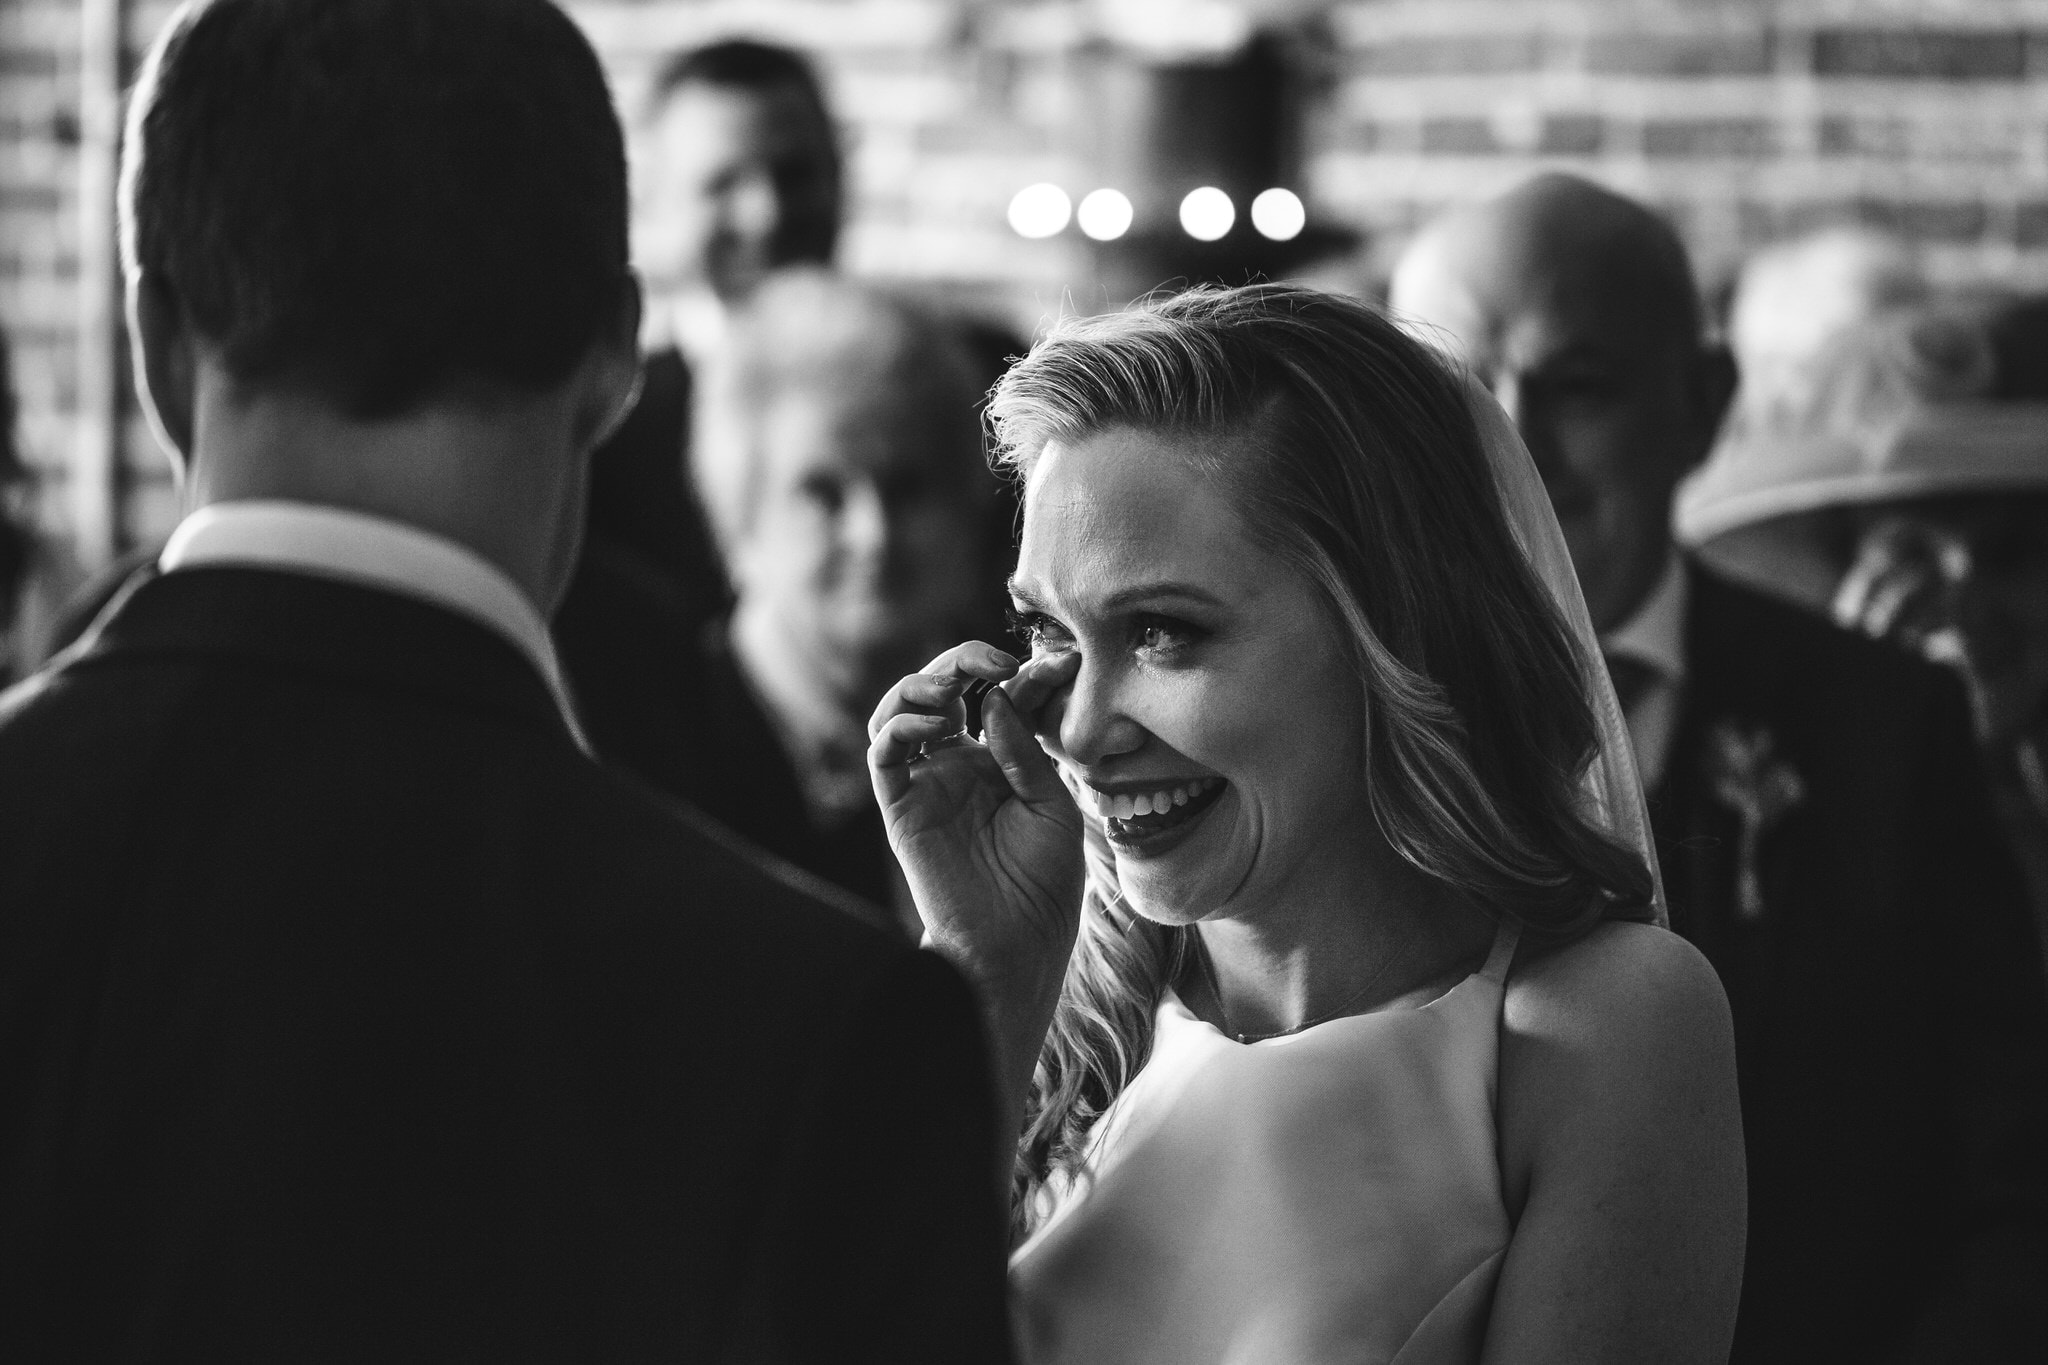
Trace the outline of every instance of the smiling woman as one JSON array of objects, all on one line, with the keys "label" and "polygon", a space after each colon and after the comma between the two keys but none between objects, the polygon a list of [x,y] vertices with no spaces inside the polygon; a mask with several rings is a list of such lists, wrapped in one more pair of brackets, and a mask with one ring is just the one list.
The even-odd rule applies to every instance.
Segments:
[{"label": "smiling woman", "polygon": [[[1127,1362],[1519,1359],[1710,1359],[1725,1351],[1741,1247],[1741,1159],[1724,1004],[1708,968],[1655,919],[1655,876],[1633,791],[1601,739],[1620,731],[1570,578],[1546,590],[1531,560],[1563,545],[1520,444],[1486,400],[1369,308],[1302,289],[1191,292],[1142,311],[1064,325],[1007,375],[990,406],[1006,459],[1024,479],[1025,515],[1012,601],[1030,661],[963,644],[893,690],[871,723],[876,791],[933,943],[981,985],[1019,1139],[1013,1187],[1021,1244],[1012,1270],[1030,1359]],[[954,737],[967,678],[1000,679],[982,706],[985,746]]]}]

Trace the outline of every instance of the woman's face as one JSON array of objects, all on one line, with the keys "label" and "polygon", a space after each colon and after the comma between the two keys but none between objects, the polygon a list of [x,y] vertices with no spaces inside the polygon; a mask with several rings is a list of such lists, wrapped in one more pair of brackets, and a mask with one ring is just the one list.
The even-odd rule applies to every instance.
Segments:
[{"label": "woman's face", "polygon": [[1046,448],[1030,474],[1013,603],[1036,652],[1078,651],[1082,659],[1076,679],[1042,713],[1039,736],[1107,828],[1125,898],[1141,914],[1166,924],[1251,915],[1300,894],[1374,838],[1360,762],[1363,693],[1330,614],[1304,578],[1252,542],[1229,501],[1187,458],[1184,439],[1121,427]]}]

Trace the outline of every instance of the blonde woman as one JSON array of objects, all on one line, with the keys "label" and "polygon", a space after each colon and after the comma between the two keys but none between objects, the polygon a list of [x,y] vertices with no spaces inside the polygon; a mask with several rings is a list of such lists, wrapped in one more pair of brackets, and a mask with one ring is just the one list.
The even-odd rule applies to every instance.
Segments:
[{"label": "blonde woman", "polygon": [[[1016,1132],[1014,1288],[1026,1358],[1046,1362],[1711,1361],[1727,1356],[1745,1227],[1742,1156],[1727,1008],[1712,970],[1659,920],[1656,876],[1620,725],[1541,485],[1499,410],[1370,308],[1303,289],[1193,291],[1145,310],[1064,325],[1009,372],[991,404],[1004,455],[1024,482],[1025,518],[1012,599],[1031,658],[965,643],[893,688],[871,723],[874,785],[932,943],[980,986]],[[982,739],[966,735],[963,696],[977,680],[999,684],[981,701]]]}]

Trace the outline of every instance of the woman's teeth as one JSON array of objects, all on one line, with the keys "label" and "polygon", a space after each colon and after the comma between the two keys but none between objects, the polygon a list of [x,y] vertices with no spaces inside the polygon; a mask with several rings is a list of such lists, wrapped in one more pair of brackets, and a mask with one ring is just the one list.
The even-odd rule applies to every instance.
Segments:
[{"label": "woman's teeth", "polygon": [[1221,778],[1203,777],[1175,786],[1148,793],[1111,795],[1097,792],[1094,797],[1097,814],[1106,818],[1127,820],[1142,816],[1162,813],[1182,805],[1220,784]]}]

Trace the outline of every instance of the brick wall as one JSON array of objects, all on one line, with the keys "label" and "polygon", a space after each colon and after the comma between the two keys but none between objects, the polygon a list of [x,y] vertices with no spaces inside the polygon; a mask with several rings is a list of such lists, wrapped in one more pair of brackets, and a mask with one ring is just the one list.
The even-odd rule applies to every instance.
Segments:
[{"label": "brick wall", "polygon": [[[1925,244],[1934,270],[1950,278],[1992,274],[2048,285],[2048,0],[1339,0],[1327,19],[1326,88],[1311,118],[1308,198],[1317,210],[1369,234],[1359,259],[1323,276],[1363,286],[1384,269],[1413,226],[1444,204],[1503,188],[1539,166],[1577,167],[1661,205],[1681,226],[1712,284],[1757,243],[1845,217],[1891,225]],[[1069,298],[1090,301],[1089,260],[1073,237],[1024,243],[1004,226],[1006,201],[1020,185],[1047,178],[1082,192],[1075,53],[1089,32],[1081,0],[568,0],[606,57],[629,113],[657,61],[675,48],[736,32],[787,40],[817,52],[848,139],[855,201],[844,252],[851,269],[967,292],[1028,326]],[[63,534],[62,474],[75,395],[78,0],[0,0],[0,320],[16,347],[25,446],[48,473],[44,518]],[[172,513],[161,461],[130,415],[124,524],[130,538],[159,533]],[[130,3],[130,36],[139,46],[168,12],[163,0]]]}]

